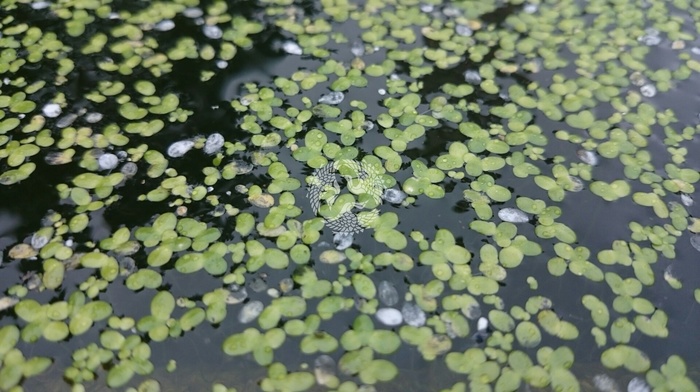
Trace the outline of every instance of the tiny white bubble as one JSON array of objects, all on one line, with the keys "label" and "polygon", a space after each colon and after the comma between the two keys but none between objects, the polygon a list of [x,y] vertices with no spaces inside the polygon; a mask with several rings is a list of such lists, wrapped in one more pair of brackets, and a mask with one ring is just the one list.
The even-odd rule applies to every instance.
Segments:
[{"label": "tiny white bubble", "polygon": [[301,47],[295,42],[291,41],[285,41],[282,45],[282,50],[287,53],[289,54],[296,55],[302,55],[303,51]]},{"label": "tiny white bubble", "polygon": [[55,103],[50,103],[45,105],[42,109],[43,114],[47,117],[52,118],[58,117],[62,112],[61,106]]},{"label": "tiny white bubble", "polygon": [[179,141],[171,144],[167,151],[167,155],[173,158],[181,157],[194,147],[194,142],[190,140]]},{"label": "tiny white bubble", "polygon": [[157,23],[154,27],[155,30],[163,32],[171,30],[175,27],[175,23],[171,20],[170,19],[166,19]]},{"label": "tiny white bubble", "polygon": [[480,317],[477,322],[477,330],[480,331],[485,331],[488,327],[489,323],[488,319],[484,317]]}]

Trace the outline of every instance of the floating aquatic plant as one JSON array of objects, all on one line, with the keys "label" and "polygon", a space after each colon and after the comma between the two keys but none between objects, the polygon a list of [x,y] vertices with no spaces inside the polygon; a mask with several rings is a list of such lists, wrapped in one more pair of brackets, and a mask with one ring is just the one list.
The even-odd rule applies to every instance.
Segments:
[{"label": "floating aquatic plant", "polygon": [[[694,390],[695,370],[675,354],[681,333],[664,301],[700,295],[685,258],[700,245],[692,200],[700,175],[691,149],[698,126],[672,104],[700,69],[692,43],[696,29],[674,13],[693,11],[687,4],[653,4],[648,10],[631,3],[552,4],[479,2],[442,4],[320,2],[311,7],[290,2],[269,0],[237,10],[224,3],[158,2],[125,8],[117,4],[9,2],[0,26],[3,48],[0,58],[0,182],[11,214],[22,213],[23,224],[10,223],[3,266],[8,285],[0,299],[0,390],[36,389],[36,378],[60,375],[78,391],[100,382],[111,388],[166,389],[169,381],[159,370],[173,372],[190,364],[175,348],[180,337],[221,347],[207,352],[207,364],[229,363],[225,356],[256,363],[262,373],[246,372],[264,391],[313,389],[315,383],[332,390],[363,390],[384,382],[419,390],[516,390],[525,386],[578,391],[586,379],[577,361],[589,354],[566,347],[572,342],[585,345],[604,367],[636,373],[627,389]],[[444,362],[447,371],[469,377],[453,385],[403,382],[420,370],[404,368],[398,358],[415,353],[423,360]],[[267,53],[283,66],[251,81],[238,73],[244,61],[267,67]],[[66,348],[54,358],[30,357],[34,344],[53,353],[56,343]],[[667,339],[670,357],[654,351],[649,339]],[[599,373],[592,380],[600,389],[616,383]],[[231,383],[244,388],[252,380],[236,379]],[[50,30],[36,21],[58,20]],[[213,391],[235,390],[216,382]],[[651,57],[669,60],[659,68]]]}]

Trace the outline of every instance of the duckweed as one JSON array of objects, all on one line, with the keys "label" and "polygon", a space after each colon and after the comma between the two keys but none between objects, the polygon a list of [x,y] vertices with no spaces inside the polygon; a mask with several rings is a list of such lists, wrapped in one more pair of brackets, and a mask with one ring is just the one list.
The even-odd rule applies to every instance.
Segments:
[{"label": "duckweed", "polygon": [[[568,344],[585,345],[604,367],[638,373],[635,389],[696,390],[692,369],[675,353],[688,329],[672,322],[668,302],[687,309],[688,325],[697,324],[687,290],[700,302],[700,288],[682,258],[700,248],[700,220],[693,216],[693,194],[700,175],[691,149],[698,124],[672,106],[700,68],[695,60],[693,10],[688,4],[600,4],[493,2],[442,4],[321,2],[310,7],[287,1],[269,0],[235,9],[224,2],[171,1],[129,6],[119,4],[8,2],[1,22],[0,181],[7,199],[4,272],[8,283],[0,300],[0,390],[32,389],[35,377],[53,378],[52,365],[76,391],[88,388],[172,389],[159,370],[181,371],[159,359],[177,357],[179,368],[190,367],[175,341],[185,334],[209,372],[233,356],[262,368],[235,380],[242,389],[254,382],[264,391],[304,391],[319,386],[342,391],[386,388],[382,382],[414,390],[514,390],[530,387],[580,391],[587,381]],[[427,387],[399,358],[415,353],[419,361],[441,361],[446,371],[469,377],[451,386],[443,373]],[[668,352],[654,351],[655,340],[666,339]],[[27,357],[31,352],[55,352],[55,358]]]}]

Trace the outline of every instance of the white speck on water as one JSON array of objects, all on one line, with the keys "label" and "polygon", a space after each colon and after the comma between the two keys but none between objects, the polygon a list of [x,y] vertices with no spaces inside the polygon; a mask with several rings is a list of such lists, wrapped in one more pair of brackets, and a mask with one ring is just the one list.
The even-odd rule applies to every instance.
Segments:
[{"label": "white speck on water", "polygon": [[404,320],[408,325],[416,327],[420,327],[426,324],[426,315],[424,311],[417,305],[411,302],[407,302],[402,306],[401,313]]},{"label": "white speck on water", "polygon": [[568,191],[573,192],[579,192],[584,189],[584,185],[583,181],[579,178],[575,176],[569,174],[569,178],[572,184]]},{"label": "white speck on water", "polygon": [[217,68],[222,69],[224,69],[228,67],[228,62],[224,60],[218,60],[216,63]]},{"label": "white speck on water", "polygon": [[70,113],[60,118],[56,123],[56,127],[60,129],[66,128],[67,127],[73,124],[73,122],[77,119],[78,115],[73,113]]},{"label": "white speck on water", "polygon": [[682,193],[681,196],[681,201],[684,206],[689,207],[693,205],[694,203],[692,196]]},{"label": "white speck on water", "polygon": [[640,93],[645,97],[653,97],[656,95],[657,91],[656,87],[652,84],[647,84],[640,87]]},{"label": "white speck on water", "polygon": [[314,373],[316,381],[319,385],[326,386],[335,380],[335,375],[336,363],[333,358],[327,355],[321,355],[315,359],[314,364]]},{"label": "white speck on water", "polygon": [[267,293],[271,298],[279,298],[280,294],[279,290],[275,288],[268,288]]},{"label": "white speck on water", "polygon": [[385,325],[390,326],[395,326],[399,325],[403,322],[403,318],[402,314],[398,309],[392,308],[381,308],[376,312],[375,316],[379,322]]},{"label": "white speck on water", "polygon": [[334,233],[333,242],[337,250],[341,251],[347,249],[352,245],[354,238],[353,233],[342,232]]},{"label": "white speck on water", "polygon": [[1,312],[8,309],[12,307],[19,302],[19,299],[14,297],[5,296],[5,297],[0,298],[0,312]]},{"label": "white speck on water", "polygon": [[204,35],[208,38],[213,39],[218,39],[222,38],[223,34],[222,29],[215,25],[205,25],[202,30],[203,30]]},{"label": "white speck on water", "polygon": [[678,39],[671,42],[671,49],[676,50],[678,50],[685,49],[686,45],[685,41]]},{"label": "white speck on water", "polygon": [[526,213],[519,209],[515,208],[504,208],[498,211],[498,215],[500,219],[506,222],[515,223],[524,223],[529,222],[530,218]]},{"label": "white speck on water", "polygon": [[225,141],[223,136],[219,133],[214,133],[209,135],[205,142],[204,151],[207,154],[211,155],[217,153],[223,146]]},{"label": "white speck on water", "polygon": [[641,72],[637,71],[636,71],[630,74],[630,80],[633,85],[637,86],[641,86],[645,84],[646,83],[646,79]]},{"label": "white speck on water", "polygon": [[661,37],[646,34],[639,37],[638,36],[638,41],[647,46],[654,46],[658,45],[661,41]]},{"label": "white speck on water", "polygon": [[429,13],[433,11],[434,10],[434,6],[431,4],[423,4],[421,5],[420,6],[420,10],[425,13]]},{"label": "white speck on water", "polygon": [[[33,290],[37,289],[42,285],[42,281],[40,276],[36,273],[34,272],[30,272],[24,275],[20,278],[24,281],[24,286],[29,290]],[[36,258],[31,258],[34,259]]]},{"label": "white speck on water", "polygon": [[120,20],[121,18],[121,17],[118,13],[114,12],[110,12],[112,13],[109,13],[108,18],[110,20]]},{"label": "white speck on water", "polygon": [[378,298],[381,303],[387,306],[393,306],[398,303],[399,299],[398,293],[394,285],[387,281],[381,281],[378,286]]},{"label": "white speck on water", "polygon": [[359,57],[365,54],[365,46],[363,42],[361,41],[354,41],[352,44],[351,48],[351,52],[354,56]]},{"label": "white speck on water", "polygon": [[167,151],[167,155],[172,158],[176,158],[181,157],[193,148],[195,143],[190,140],[179,141],[174,143],[170,145]]},{"label": "white speck on water", "polygon": [[166,19],[157,23],[154,27],[155,30],[163,32],[171,30],[175,27],[175,23],[171,20],[170,19]]},{"label": "white speck on water", "polygon": [[293,55],[300,55],[304,54],[302,49],[296,42],[292,41],[285,41],[282,45],[282,50],[287,53]]},{"label": "white speck on water", "polygon": [[31,4],[31,8],[35,10],[39,10],[47,8],[51,6],[51,3],[46,1],[40,1],[36,2],[32,2]]},{"label": "white speck on water", "polygon": [[205,22],[203,18],[196,18],[195,20],[194,18],[195,25],[196,25],[200,26],[204,24]]},{"label": "white speck on water", "polygon": [[375,125],[374,124],[372,121],[367,120],[362,124],[361,128],[366,131],[369,131],[373,129]]},{"label": "white speck on water", "polygon": [[460,15],[461,13],[460,9],[459,9],[455,7],[448,6],[443,9],[443,14],[448,17],[456,17]]},{"label": "white speck on water", "polygon": [[136,174],[138,170],[138,166],[133,162],[128,162],[124,164],[120,170],[123,175],[127,178],[131,178],[132,177]]},{"label": "white speck on water", "polygon": [[489,323],[488,319],[484,317],[480,317],[477,322],[477,330],[481,332],[485,331],[488,329]]},{"label": "white speck on water", "polygon": [[31,244],[32,248],[38,250],[42,248],[49,242],[49,238],[45,235],[37,234],[39,233],[34,233],[32,236],[31,240]]},{"label": "white speck on water", "polygon": [[700,47],[693,47],[690,49],[691,53],[692,53],[696,55],[700,55]]},{"label": "white speck on water", "polygon": [[616,382],[609,375],[599,374],[593,377],[593,382],[598,391],[603,392],[621,392]]},{"label": "white speck on water", "polygon": [[96,123],[102,120],[103,116],[103,114],[95,112],[90,112],[85,115],[85,121],[92,124]]},{"label": "white speck on water", "polygon": [[393,204],[400,204],[406,199],[407,195],[406,193],[398,189],[388,188],[383,192],[382,198],[386,201]]},{"label": "white speck on water", "polygon": [[395,81],[397,81],[401,79],[399,75],[395,73],[392,73],[390,76],[390,80]]},{"label": "white speck on water", "polygon": [[72,238],[68,238],[70,239],[65,240],[64,245],[69,248],[73,246],[74,242]]},{"label": "white speck on water", "polygon": [[642,379],[638,377],[636,377],[629,381],[627,388],[627,392],[650,392],[651,390],[650,386]]},{"label": "white speck on water", "polygon": [[386,93],[387,93],[385,89],[378,89],[378,94],[381,95],[386,95]]},{"label": "white speck on water", "polygon": [[481,74],[480,76],[479,71],[473,70],[468,70],[464,72],[464,77],[466,82],[470,84],[475,85],[481,83],[482,79]]},{"label": "white speck on water", "polygon": [[246,288],[235,284],[234,284],[229,287],[229,293],[225,301],[228,304],[232,305],[240,303],[249,297],[248,296]]},{"label": "white speck on water", "polygon": [[533,14],[538,11],[539,7],[539,5],[538,4],[528,3],[523,8],[523,12],[527,14]]},{"label": "white speck on water", "polygon": [[52,118],[58,117],[62,112],[61,106],[55,103],[50,103],[45,105],[42,109],[43,114],[47,117]]},{"label": "white speck on water", "polygon": [[106,153],[101,155],[98,159],[98,165],[100,170],[110,170],[114,169],[118,165],[119,159],[115,154],[110,153]]},{"label": "white speck on water", "polygon": [[463,36],[465,37],[469,37],[473,35],[473,30],[467,26],[459,24],[455,27],[455,31],[457,35]]},{"label": "white speck on water", "polygon": [[594,166],[598,165],[599,161],[598,156],[595,152],[588,150],[581,149],[581,150],[576,151],[578,156],[581,161],[592,166]]},{"label": "white speck on water", "polygon": [[344,93],[340,92],[331,92],[320,97],[318,101],[318,103],[322,104],[335,105],[339,104],[343,101],[345,97]]},{"label": "white speck on water", "polygon": [[245,324],[249,323],[253,321],[263,312],[264,306],[261,301],[251,301],[243,306],[240,311],[238,315],[238,319],[241,323]]},{"label": "white speck on water", "polygon": [[182,13],[185,17],[192,18],[198,18],[202,16],[203,12],[200,8],[196,7],[189,7],[191,8],[186,8]]}]

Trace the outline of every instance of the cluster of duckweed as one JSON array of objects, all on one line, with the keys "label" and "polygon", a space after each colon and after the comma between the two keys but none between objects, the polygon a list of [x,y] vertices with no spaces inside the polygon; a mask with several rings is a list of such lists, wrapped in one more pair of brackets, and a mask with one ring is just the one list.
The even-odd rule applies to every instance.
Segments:
[{"label": "cluster of duckweed", "polygon": [[[54,3],[4,0],[0,28],[0,195],[6,203],[48,191],[51,203],[32,205],[44,218],[25,222],[5,249],[0,304],[0,390],[19,391],[53,366],[75,392],[96,384],[157,392],[166,380],[156,374],[177,371],[174,360],[165,365],[151,359],[177,356],[168,349],[184,336],[217,346],[208,356],[250,361],[266,371],[258,386],[263,391],[301,391],[319,387],[339,391],[382,390],[412,371],[403,359],[409,356],[444,365],[445,374],[431,390],[512,392],[527,386],[574,392],[594,383],[599,390],[618,390],[620,381],[631,391],[697,391],[682,355],[653,350],[658,339],[679,350],[688,338],[674,333],[674,317],[698,319],[663,308],[669,299],[697,308],[700,297],[697,277],[678,275],[700,252],[700,221],[693,212],[699,162],[691,154],[696,143],[697,116],[673,111],[674,97],[689,94],[683,83],[696,87],[700,65],[696,7],[685,1],[483,1],[451,2],[323,0],[312,4],[283,0],[259,0],[239,9],[223,1],[183,0],[122,5],[93,0]],[[287,73],[244,83],[228,102],[207,107],[197,100],[220,83],[241,52],[265,50],[290,65]],[[591,362],[618,373],[614,380],[601,369],[594,379],[583,379],[580,367]],[[201,129],[209,114],[226,118],[216,129]],[[207,388],[233,391],[242,385],[223,386],[213,374]],[[330,167],[348,181],[322,177]],[[139,211],[136,222],[119,211]],[[607,226],[625,227],[601,236]],[[130,306],[145,299],[148,309]]]}]

